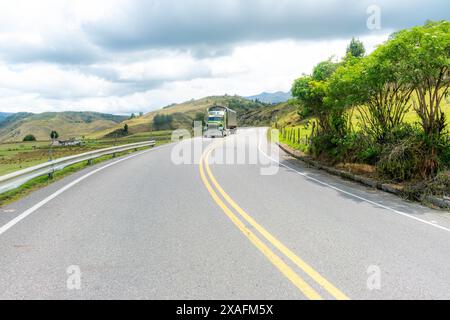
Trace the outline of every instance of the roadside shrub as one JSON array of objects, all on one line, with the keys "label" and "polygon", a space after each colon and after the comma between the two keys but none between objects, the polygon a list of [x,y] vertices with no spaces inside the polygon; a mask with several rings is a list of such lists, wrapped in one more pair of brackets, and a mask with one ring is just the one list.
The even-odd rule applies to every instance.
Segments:
[{"label": "roadside shrub", "polygon": [[353,157],[352,161],[374,165],[378,162],[382,148],[382,146],[374,141],[369,137],[361,132],[352,134],[352,139],[351,150]]},{"label": "roadside shrub", "polygon": [[378,173],[383,176],[396,181],[401,181],[415,179],[423,179],[428,180],[432,178],[441,170],[449,169],[450,163],[450,142],[443,137],[438,144],[427,136],[417,125],[403,124],[394,128],[390,131],[386,133],[385,140],[381,143],[373,144],[375,149],[378,147],[380,151],[379,160],[376,164]]},{"label": "roadside shrub", "polygon": [[413,173],[417,168],[417,161],[413,158],[415,157],[415,153],[412,147],[414,144],[399,142],[401,143],[393,144],[392,143],[391,148],[386,148],[382,155],[380,160],[377,164],[377,171],[383,175],[387,176],[397,181],[399,181],[412,178]]},{"label": "roadside shrub", "polygon": [[352,162],[363,163],[371,165],[374,165],[379,159],[382,147],[372,139],[368,136],[361,132],[352,132],[339,139],[335,138],[336,146],[335,150],[338,160],[344,162]]},{"label": "roadside shrub", "polygon": [[448,171],[443,171],[439,173],[433,178],[431,182],[427,184],[427,192],[430,194],[441,196],[449,196],[450,194],[450,170]]},{"label": "roadside shrub", "polygon": [[446,135],[444,135],[437,141],[436,146],[438,157],[440,167],[443,168],[450,169],[450,132]]},{"label": "roadside shrub", "polygon": [[333,154],[332,150],[336,148],[336,145],[335,140],[332,134],[327,134],[323,133],[314,136],[311,141],[310,150],[311,154],[316,157],[320,157],[320,156]]},{"label": "roadside shrub", "polygon": [[352,152],[352,148],[353,144],[351,139],[345,136],[341,136],[333,134],[325,133],[321,133],[314,136],[310,146],[310,150],[311,154],[317,158],[321,158],[324,160],[328,160],[334,163],[347,160]]},{"label": "roadside shrub", "polygon": [[435,157],[429,153],[429,147],[424,138],[423,134],[417,126],[403,123],[386,132],[384,139],[379,145],[381,149],[379,161],[377,163],[377,171],[381,176],[398,181],[408,180],[421,177],[426,178],[434,175],[437,171],[437,166]]},{"label": "roadside shrub", "polygon": [[[429,179],[435,176],[439,170],[443,170],[450,167],[450,143],[446,138],[442,138],[437,141],[431,138],[426,134],[417,125],[403,124],[387,134],[383,150],[383,155],[378,166],[380,172],[388,175],[396,180],[407,179],[416,178]],[[402,173],[405,168],[411,171]],[[394,174],[396,164],[398,171]]]},{"label": "roadside shrub", "polygon": [[386,143],[395,143],[401,140],[407,139],[411,137],[416,137],[416,138],[421,136],[421,132],[419,128],[417,126],[407,123],[403,123],[391,129],[390,131],[386,132],[385,139],[381,142]]},{"label": "roadside shrub", "polygon": [[440,171],[435,177],[429,180],[424,180],[412,185],[406,185],[405,188],[404,193],[406,197],[412,200],[420,201],[424,200],[425,196],[430,195],[441,197],[446,196],[450,196],[450,171]]}]

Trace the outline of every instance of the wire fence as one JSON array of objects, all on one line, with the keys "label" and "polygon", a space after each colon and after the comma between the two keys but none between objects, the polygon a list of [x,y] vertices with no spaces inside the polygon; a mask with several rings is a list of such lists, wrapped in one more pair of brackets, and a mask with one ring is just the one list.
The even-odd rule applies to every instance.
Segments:
[{"label": "wire fence", "polygon": [[286,141],[294,144],[305,145],[310,145],[312,141],[312,137],[310,135],[303,133],[302,135],[302,131],[301,128],[289,127],[280,127],[276,129],[278,129],[280,133],[280,136],[283,141]]}]

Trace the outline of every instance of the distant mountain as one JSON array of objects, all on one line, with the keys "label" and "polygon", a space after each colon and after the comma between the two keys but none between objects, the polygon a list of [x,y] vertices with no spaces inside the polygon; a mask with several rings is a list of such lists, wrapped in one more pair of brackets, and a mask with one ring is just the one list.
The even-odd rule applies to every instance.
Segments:
[{"label": "distant mountain", "polygon": [[265,103],[274,104],[278,103],[285,102],[291,98],[292,98],[292,96],[290,92],[285,92],[280,91],[272,93],[264,92],[260,94],[252,96],[244,97],[250,100],[256,100]]},{"label": "distant mountain", "polygon": [[28,113],[15,113],[10,115],[0,122],[0,142],[21,141],[23,137],[29,134],[33,134],[37,140],[49,140],[49,135],[52,130],[56,130],[62,139],[67,139],[87,135],[96,131],[108,129],[129,118],[128,117],[94,112],[47,112],[38,114]]},{"label": "distant mountain", "polygon": [[5,119],[11,115],[12,115],[12,113],[0,112],[0,123],[4,121]]},{"label": "distant mountain", "polygon": [[157,110],[148,113],[140,117],[128,120],[121,124],[109,129],[93,133],[88,137],[95,138],[99,138],[110,135],[114,132],[122,128],[125,123],[128,124],[129,132],[132,134],[149,131],[155,129],[152,127],[153,119],[157,114],[170,115],[172,116],[171,128],[176,129],[183,128],[188,129],[192,128],[192,123],[198,116],[200,113],[200,117],[205,114],[208,107],[215,105],[219,105],[226,106],[236,111],[238,116],[238,124],[239,126],[240,117],[249,111],[261,109],[265,107],[264,104],[247,99],[240,96],[235,96],[226,95],[222,96],[210,96],[196,100],[192,100],[177,104],[172,104]]}]

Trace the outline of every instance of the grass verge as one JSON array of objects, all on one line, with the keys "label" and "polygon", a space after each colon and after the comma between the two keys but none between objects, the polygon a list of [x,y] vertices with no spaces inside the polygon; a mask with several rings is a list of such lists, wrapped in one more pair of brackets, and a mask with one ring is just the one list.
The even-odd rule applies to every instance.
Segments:
[{"label": "grass verge", "polygon": [[[42,163],[49,161],[50,155],[50,141],[39,141],[35,142],[0,143],[0,175],[4,175],[16,171]],[[155,140],[156,142],[170,140],[171,138],[171,131],[152,131],[116,138],[105,138],[96,140],[88,139],[83,140],[83,144],[79,146],[52,147],[52,158],[55,159],[81,153],[92,151],[98,149],[127,144],[151,140]]]},{"label": "grass verge", "polygon": [[[82,161],[84,162],[77,163],[58,171],[55,171],[52,179],[49,178],[48,175],[37,177],[29,181],[17,188],[4,193],[0,194],[0,207],[1,207],[16,201],[29,194],[52,183],[81,170],[85,168],[90,166],[87,161]],[[94,165],[111,159],[114,157],[111,155],[108,155],[94,159],[93,158],[92,165]],[[132,153],[137,152],[134,150],[128,150],[120,153],[116,153],[116,158],[122,156]],[[165,144],[170,142],[170,140],[161,140],[156,142],[155,147],[160,145]],[[148,147],[137,148],[137,151],[141,151],[150,148]]]}]

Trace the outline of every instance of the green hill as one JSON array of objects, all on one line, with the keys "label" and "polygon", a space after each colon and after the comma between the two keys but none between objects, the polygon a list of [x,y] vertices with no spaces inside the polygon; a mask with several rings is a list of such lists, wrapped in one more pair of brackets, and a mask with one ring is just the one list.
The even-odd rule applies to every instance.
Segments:
[{"label": "green hill", "polygon": [[289,125],[294,124],[300,121],[300,118],[297,112],[297,105],[293,102],[285,102],[266,106],[262,108],[253,110],[249,110],[241,115],[240,120],[240,126],[269,126],[276,122],[284,121],[284,125]]},{"label": "green hill", "polygon": [[257,100],[264,103],[272,104],[276,104],[284,102],[286,102],[293,97],[292,96],[290,92],[286,92],[278,91],[273,93],[265,92],[261,93],[261,94],[250,96],[244,97],[251,100]]},{"label": "green hill", "polygon": [[267,107],[267,105],[262,103],[249,100],[239,96],[232,96],[226,95],[224,96],[212,96],[203,98],[196,100],[192,100],[178,104],[171,104],[161,109],[150,112],[140,117],[127,120],[120,124],[114,127],[92,133],[87,137],[92,138],[100,138],[111,135],[111,133],[122,129],[125,123],[128,125],[129,134],[132,134],[157,130],[157,128],[153,128],[153,119],[157,114],[172,115],[171,129],[176,129],[183,128],[188,129],[192,128],[193,121],[200,113],[205,114],[207,108],[214,105],[221,105],[226,106],[234,110],[238,113],[238,122],[242,125],[240,120],[243,115],[250,111],[259,110]]},{"label": "green hill", "polygon": [[113,127],[128,117],[92,112],[72,112],[48,112],[39,114],[25,113],[20,113],[12,114],[0,123],[0,142],[5,142],[22,141],[23,137],[29,134],[34,135],[37,140],[49,140],[49,135],[52,130],[56,130],[59,134],[61,139],[77,138],[98,131],[106,130]]}]

